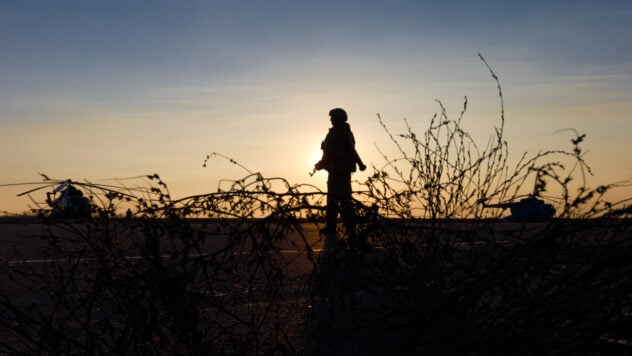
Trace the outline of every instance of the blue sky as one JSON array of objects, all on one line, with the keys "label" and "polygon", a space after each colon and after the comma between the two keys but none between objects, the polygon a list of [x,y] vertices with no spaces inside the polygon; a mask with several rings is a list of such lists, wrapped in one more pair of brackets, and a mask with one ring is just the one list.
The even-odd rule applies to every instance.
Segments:
[{"label": "blue sky", "polygon": [[[284,176],[296,183],[324,184],[324,175],[307,176],[328,127],[327,111],[337,105],[346,108],[364,161],[381,164],[375,146],[389,145],[376,120],[378,112],[395,131],[402,130],[403,117],[423,127],[438,109],[434,99],[440,99],[453,116],[459,113],[465,95],[470,103],[465,126],[485,142],[498,118],[498,99],[494,83],[476,53],[482,53],[500,77],[505,97],[507,133],[513,154],[568,146],[569,137],[554,131],[571,127],[588,134],[588,161],[596,170],[595,182],[620,180],[632,177],[632,147],[628,141],[632,126],[632,4],[628,1],[144,1],[23,1],[0,2],[0,167],[0,184],[37,180],[37,171],[59,178],[95,180],[157,172],[164,177],[176,196],[212,191],[220,178],[239,178],[244,173],[218,159],[204,169],[200,166],[206,154],[216,151],[235,158],[250,169],[271,176]],[[28,201],[12,198],[16,191],[0,187],[0,211],[21,211]]]}]

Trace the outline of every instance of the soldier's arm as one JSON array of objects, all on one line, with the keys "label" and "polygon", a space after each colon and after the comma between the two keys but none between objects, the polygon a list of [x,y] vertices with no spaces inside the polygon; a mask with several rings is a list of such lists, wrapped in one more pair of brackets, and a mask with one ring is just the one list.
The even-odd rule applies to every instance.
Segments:
[{"label": "soldier's arm", "polygon": [[352,132],[349,129],[348,135],[350,147],[354,156],[355,161],[358,165],[361,172],[362,171],[366,170],[366,166],[362,161],[356,149],[355,148],[355,140]]}]

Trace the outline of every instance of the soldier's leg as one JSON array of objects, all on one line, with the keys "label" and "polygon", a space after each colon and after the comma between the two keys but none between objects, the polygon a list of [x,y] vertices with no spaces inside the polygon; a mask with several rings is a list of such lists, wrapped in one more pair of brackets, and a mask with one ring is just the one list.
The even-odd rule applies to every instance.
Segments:
[{"label": "soldier's leg", "polygon": [[356,219],[355,210],[352,203],[350,199],[344,201],[341,208],[344,222],[346,231],[348,235],[353,235],[356,231]]},{"label": "soldier's leg", "polygon": [[327,193],[326,220],[326,225],[324,229],[321,229],[321,232],[335,232],[336,228],[336,224],[339,207],[340,196],[339,191],[339,176],[334,172],[330,172],[328,176],[327,187]]},{"label": "soldier's leg", "polygon": [[355,210],[352,201],[351,174],[351,172],[345,172],[340,175],[340,208],[343,219],[345,226],[346,231],[349,236],[355,234],[356,221]]},{"label": "soldier's leg", "polygon": [[335,232],[336,228],[337,212],[338,212],[337,203],[337,199],[332,193],[328,192],[327,197],[326,216],[325,221],[326,219],[326,225],[322,232]]}]

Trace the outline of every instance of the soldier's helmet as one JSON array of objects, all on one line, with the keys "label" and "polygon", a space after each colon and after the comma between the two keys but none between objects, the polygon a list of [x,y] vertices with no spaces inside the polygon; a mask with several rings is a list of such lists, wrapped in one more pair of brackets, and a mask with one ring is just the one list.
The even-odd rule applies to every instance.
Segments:
[{"label": "soldier's helmet", "polygon": [[346,122],[348,118],[347,119],[347,115],[346,111],[341,108],[335,108],[331,110],[330,109],[329,116],[330,116],[332,121],[339,122]]}]

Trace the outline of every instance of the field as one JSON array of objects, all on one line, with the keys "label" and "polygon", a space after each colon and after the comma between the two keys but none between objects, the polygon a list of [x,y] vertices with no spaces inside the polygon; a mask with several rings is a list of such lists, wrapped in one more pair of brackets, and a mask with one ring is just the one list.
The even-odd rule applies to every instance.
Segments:
[{"label": "field", "polygon": [[79,353],[95,351],[122,354],[171,353],[244,354],[382,354],[453,353],[464,354],[601,353],[630,353],[632,336],[632,265],[630,261],[632,226],[626,219],[558,220],[525,223],[494,220],[439,220],[435,221],[376,219],[362,228],[369,245],[354,245],[333,235],[319,236],[316,223],[259,220],[255,219],[237,221],[191,220],[95,219],[76,222],[5,218],[0,221],[0,236],[2,261],[0,303],[0,351],[11,353]]},{"label": "field", "polygon": [[[609,201],[610,193],[630,182],[590,186],[591,171],[581,144],[587,136],[574,130],[570,150],[545,150],[511,159],[504,135],[504,107],[499,79],[481,56],[498,86],[500,116],[488,141],[479,146],[461,124],[467,108],[467,97],[459,117],[451,120],[442,104],[420,135],[405,121],[405,133],[392,133],[378,117],[393,146],[382,163],[353,194],[353,233],[347,234],[341,223],[336,234],[320,235],[327,194],[308,184],[292,184],[283,178],[268,178],[250,171],[233,159],[214,153],[206,158],[221,157],[249,172],[242,180],[223,180],[216,192],[175,199],[157,173],[118,181],[115,185],[55,180],[45,175],[41,187],[28,185],[27,195],[51,187],[80,189],[89,219],[63,219],[73,215],[72,204],[41,218],[5,218],[0,221],[0,352],[32,354],[118,354],[360,355],[632,354],[632,232],[630,200]],[[546,206],[547,214],[514,216],[513,202],[538,202],[522,212]],[[508,207],[514,220],[506,220]],[[56,206],[51,200],[42,209]]]}]

